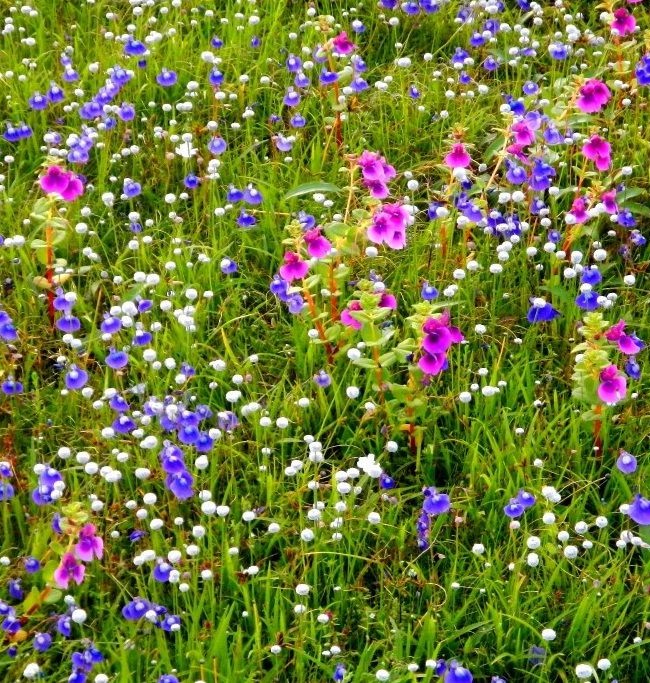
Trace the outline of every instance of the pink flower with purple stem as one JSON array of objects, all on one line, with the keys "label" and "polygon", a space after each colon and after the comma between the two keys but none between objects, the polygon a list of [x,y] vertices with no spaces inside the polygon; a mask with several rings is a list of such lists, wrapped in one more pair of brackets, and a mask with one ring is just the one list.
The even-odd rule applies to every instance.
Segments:
[{"label": "pink flower with purple stem", "polygon": [[600,171],[605,171],[609,169],[611,165],[611,144],[599,135],[592,135],[585,143],[582,148],[582,152],[584,156],[595,164],[596,168]]},{"label": "pink flower with purple stem", "polygon": [[576,101],[576,105],[583,113],[596,113],[601,111],[607,104],[611,97],[611,92],[605,83],[597,79],[588,79],[579,90],[579,95]]},{"label": "pink flower with purple stem", "polygon": [[306,245],[308,254],[312,257],[319,258],[326,257],[332,251],[332,246],[328,239],[322,235],[319,226],[306,231],[303,235]]},{"label": "pink flower with purple stem", "polygon": [[463,144],[459,142],[453,145],[451,150],[444,158],[444,162],[447,167],[451,169],[462,168],[467,168],[471,163],[471,158]]},{"label": "pink flower with purple stem", "polygon": [[637,24],[633,15],[626,8],[618,8],[613,13],[614,18],[610,26],[611,29],[616,32],[616,34],[622,37],[629,35],[635,32]]},{"label": "pink flower with purple stem", "polygon": [[609,405],[614,405],[625,398],[627,391],[627,383],[625,375],[621,374],[616,365],[610,364],[601,370],[599,378],[600,382],[597,391],[598,396],[600,400]]},{"label": "pink flower with purple stem", "polygon": [[91,562],[95,556],[99,560],[103,555],[103,542],[102,538],[96,535],[96,527],[92,524],[87,524],[79,531],[79,540],[75,547],[76,557],[85,562]]},{"label": "pink flower with purple stem", "polygon": [[289,282],[302,279],[306,276],[309,270],[309,264],[301,258],[299,254],[295,252],[286,252],[284,256],[284,264],[280,267],[279,272],[283,279]]},{"label": "pink flower with purple stem", "polygon": [[73,553],[67,552],[62,557],[59,565],[54,572],[53,578],[59,588],[67,589],[70,581],[74,581],[78,586],[83,582],[85,574],[85,568],[83,564],[79,563]]},{"label": "pink flower with purple stem", "polygon": [[42,190],[48,194],[55,194],[62,198],[65,202],[72,202],[84,193],[84,187],[82,181],[72,171],[67,171],[59,166],[55,165],[47,168],[46,173],[40,177],[39,182]]}]

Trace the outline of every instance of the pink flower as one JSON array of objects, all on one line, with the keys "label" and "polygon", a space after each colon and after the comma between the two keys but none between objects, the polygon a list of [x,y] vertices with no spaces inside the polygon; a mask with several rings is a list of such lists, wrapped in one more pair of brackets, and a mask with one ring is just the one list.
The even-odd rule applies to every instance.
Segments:
[{"label": "pink flower", "polygon": [[593,113],[600,112],[606,105],[611,97],[611,92],[604,82],[597,79],[588,79],[582,86],[579,91],[579,95],[576,101],[577,106],[583,113]]},{"label": "pink flower", "polygon": [[343,55],[347,55],[352,53],[357,47],[352,43],[348,37],[346,32],[342,32],[338,35],[332,39],[332,44],[338,54]]},{"label": "pink flower", "polygon": [[318,258],[322,258],[326,256],[331,252],[332,246],[328,239],[321,234],[320,228],[316,227],[305,232],[303,236],[307,246],[307,251],[310,256]]},{"label": "pink flower", "polygon": [[95,534],[96,528],[93,524],[87,524],[79,531],[79,541],[75,547],[75,551],[77,558],[85,562],[91,562],[94,556],[101,560],[103,553],[103,540]]},{"label": "pink flower", "polygon": [[600,171],[608,170],[611,164],[611,145],[603,138],[597,135],[593,135],[585,143],[582,148],[582,152],[586,158],[594,162],[596,167]]},{"label": "pink flower", "polygon": [[366,181],[379,180],[384,180],[385,177],[384,166],[382,159],[379,155],[369,151],[365,151],[357,158],[356,163],[361,169],[363,176]]},{"label": "pink flower", "polygon": [[455,143],[452,147],[451,151],[445,156],[444,161],[445,165],[451,169],[468,167],[471,163],[471,158],[462,143]]},{"label": "pink flower", "polygon": [[527,146],[532,145],[535,141],[535,131],[528,121],[522,120],[515,123],[510,127],[515,140],[515,143],[519,145],[523,148]]},{"label": "pink flower", "polygon": [[39,180],[42,190],[48,194],[58,194],[64,201],[69,202],[73,201],[83,194],[84,188],[82,181],[73,172],[65,170],[58,166],[54,165],[47,168],[46,173]]},{"label": "pink flower", "polygon": [[436,318],[429,318],[422,327],[424,334],[421,346],[422,353],[418,362],[418,366],[425,374],[432,375],[438,374],[446,368],[448,364],[446,355],[452,344],[460,343],[464,338],[462,332],[457,328],[449,324],[450,320],[449,312],[446,311]]},{"label": "pink flower", "polygon": [[613,11],[614,19],[610,25],[611,29],[621,36],[625,36],[634,32],[637,25],[634,17],[626,8],[620,8]]},{"label": "pink flower", "polygon": [[445,353],[441,353],[431,354],[425,351],[424,351],[418,361],[418,366],[426,375],[437,375],[448,367],[448,362]]},{"label": "pink flower", "polygon": [[603,193],[601,196],[601,200],[606,211],[610,214],[618,214],[618,207],[616,201],[616,189],[612,189]]},{"label": "pink flower", "polygon": [[59,565],[54,572],[53,577],[58,587],[67,589],[70,581],[75,581],[78,585],[82,583],[85,575],[85,569],[84,565],[79,563],[73,554],[68,552],[63,555]]},{"label": "pink flower", "polygon": [[368,239],[373,242],[379,244],[384,243],[391,248],[396,249],[402,249],[406,243],[406,229],[409,219],[409,214],[405,207],[396,203],[394,204],[384,204],[379,211],[374,214],[372,221],[367,233]]},{"label": "pink flower", "polygon": [[[362,328],[362,323],[352,316],[350,312],[363,310],[359,300],[351,300],[345,309],[341,312],[340,319],[343,324],[358,330]],[[388,293],[383,293],[377,305],[382,308],[388,308],[392,310],[397,309],[397,302],[394,296]]]},{"label": "pink flower", "polygon": [[303,279],[306,275],[309,269],[309,265],[306,261],[302,260],[299,254],[294,252],[286,252],[284,256],[284,264],[280,267],[279,272],[282,278],[290,282],[294,280]]},{"label": "pink flower", "polygon": [[386,199],[389,195],[389,189],[383,180],[380,179],[376,180],[364,180],[364,184],[369,190],[372,197],[376,199]]},{"label": "pink flower", "polygon": [[580,224],[584,223],[589,219],[589,215],[587,211],[587,203],[584,197],[577,197],[573,202],[570,211],[567,213],[573,216],[575,224]]},{"label": "pink flower", "polygon": [[340,319],[343,324],[354,329],[359,330],[362,328],[362,323],[353,317],[350,312],[353,311],[361,311],[362,309],[361,304],[359,300],[351,300],[346,308],[341,311]]},{"label": "pink flower", "polygon": [[615,343],[621,353],[629,356],[637,354],[645,348],[645,343],[634,334],[629,335],[624,332],[626,324],[624,320],[619,320],[619,322],[613,325],[606,331],[604,335],[607,340]]},{"label": "pink flower", "polygon": [[627,390],[627,384],[625,375],[619,373],[617,366],[612,364],[604,368],[600,373],[600,383],[597,390],[597,393],[600,400],[609,405],[614,405],[625,398]]}]

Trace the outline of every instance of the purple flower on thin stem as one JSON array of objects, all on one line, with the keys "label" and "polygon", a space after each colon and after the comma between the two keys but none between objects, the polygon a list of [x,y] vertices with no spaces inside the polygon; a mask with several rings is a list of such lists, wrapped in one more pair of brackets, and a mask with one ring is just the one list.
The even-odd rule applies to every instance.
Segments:
[{"label": "purple flower on thin stem", "polygon": [[70,367],[65,377],[65,385],[70,390],[80,390],[85,386],[88,380],[88,373],[84,370],[73,364]]}]

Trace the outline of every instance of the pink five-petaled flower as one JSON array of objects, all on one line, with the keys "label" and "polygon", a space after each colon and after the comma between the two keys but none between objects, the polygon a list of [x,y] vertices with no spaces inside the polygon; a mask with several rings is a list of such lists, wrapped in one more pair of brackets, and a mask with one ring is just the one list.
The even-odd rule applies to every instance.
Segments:
[{"label": "pink five-petaled flower", "polygon": [[635,31],[637,24],[633,15],[625,8],[620,8],[613,11],[614,18],[610,26],[611,29],[616,32],[617,35],[622,36],[627,36]]},{"label": "pink five-petaled flower", "polygon": [[65,202],[72,202],[84,193],[84,187],[82,181],[71,171],[67,171],[58,166],[54,165],[47,168],[46,173],[40,177],[39,183],[43,191],[49,194],[58,194]]},{"label": "pink five-petaled flower", "polygon": [[583,113],[596,113],[601,111],[606,105],[611,97],[611,92],[605,83],[597,79],[588,79],[582,86],[579,91],[579,95],[576,101],[576,105]]},{"label": "pink five-petaled flower", "polygon": [[627,384],[625,375],[621,374],[616,365],[611,364],[602,369],[599,377],[600,383],[597,390],[597,393],[600,400],[609,405],[613,405],[624,399],[627,391]]},{"label": "pink five-petaled flower", "polygon": [[377,244],[384,243],[391,248],[396,249],[402,249],[406,243],[406,229],[409,219],[409,214],[406,208],[402,204],[395,203],[393,204],[384,204],[379,211],[374,214],[371,225],[368,229],[367,235],[369,240]]},{"label": "pink five-petaled flower", "polygon": [[328,255],[332,251],[332,246],[328,239],[321,234],[319,226],[306,231],[303,235],[307,248],[307,252],[311,257],[322,258]]},{"label": "pink five-petaled flower", "polygon": [[73,553],[67,552],[62,557],[59,565],[54,572],[53,578],[59,588],[67,589],[70,581],[72,580],[79,585],[83,582],[85,571],[84,565],[78,562]]},{"label": "pink five-petaled flower", "polygon": [[444,157],[444,162],[447,167],[451,169],[460,168],[467,168],[471,163],[471,158],[465,147],[462,143],[455,143],[452,147],[451,151]]},{"label": "pink five-petaled flower", "polygon": [[79,531],[79,540],[75,547],[75,553],[77,558],[85,562],[91,562],[94,557],[101,559],[103,552],[103,541],[100,537],[96,535],[96,527],[92,524],[87,524]]},{"label": "pink five-petaled flower", "polygon": [[342,55],[348,55],[352,53],[357,47],[352,43],[348,37],[346,32],[342,32],[338,35],[332,39],[332,44],[336,52]]},{"label": "pink five-petaled flower", "polygon": [[586,158],[594,162],[596,168],[600,171],[605,171],[609,169],[611,165],[611,144],[599,135],[592,135],[585,143],[582,148],[582,152]]},{"label": "pink five-petaled flower", "polygon": [[289,282],[296,280],[303,279],[306,275],[309,269],[309,265],[306,261],[302,260],[299,254],[294,252],[286,252],[284,256],[284,262],[279,271],[282,278]]},{"label": "pink five-petaled flower", "polygon": [[634,335],[625,334],[624,329],[626,325],[625,320],[619,320],[619,322],[613,325],[604,333],[607,340],[616,343],[620,352],[626,355],[635,355],[642,351],[645,346],[643,342]]}]

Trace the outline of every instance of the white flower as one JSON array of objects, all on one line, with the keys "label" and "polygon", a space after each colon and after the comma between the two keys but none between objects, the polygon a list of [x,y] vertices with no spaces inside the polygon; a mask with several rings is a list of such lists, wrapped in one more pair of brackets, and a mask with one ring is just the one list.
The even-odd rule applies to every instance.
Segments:
[{"label": "white flower", "polygon": [[196,155],[198,149],[192,146],[191,142],[184,142],[184,143],[175,148],[175,153],[182,158],[188,159]]},{"label": "white flower", "polygon": [[383,471],[380,465],[375,460],[375,454],[367,454],[369,455],[360,457],[357,461],[357,467],[363,471],[367,475],[373,478],[377,478],[381,475]]}]

